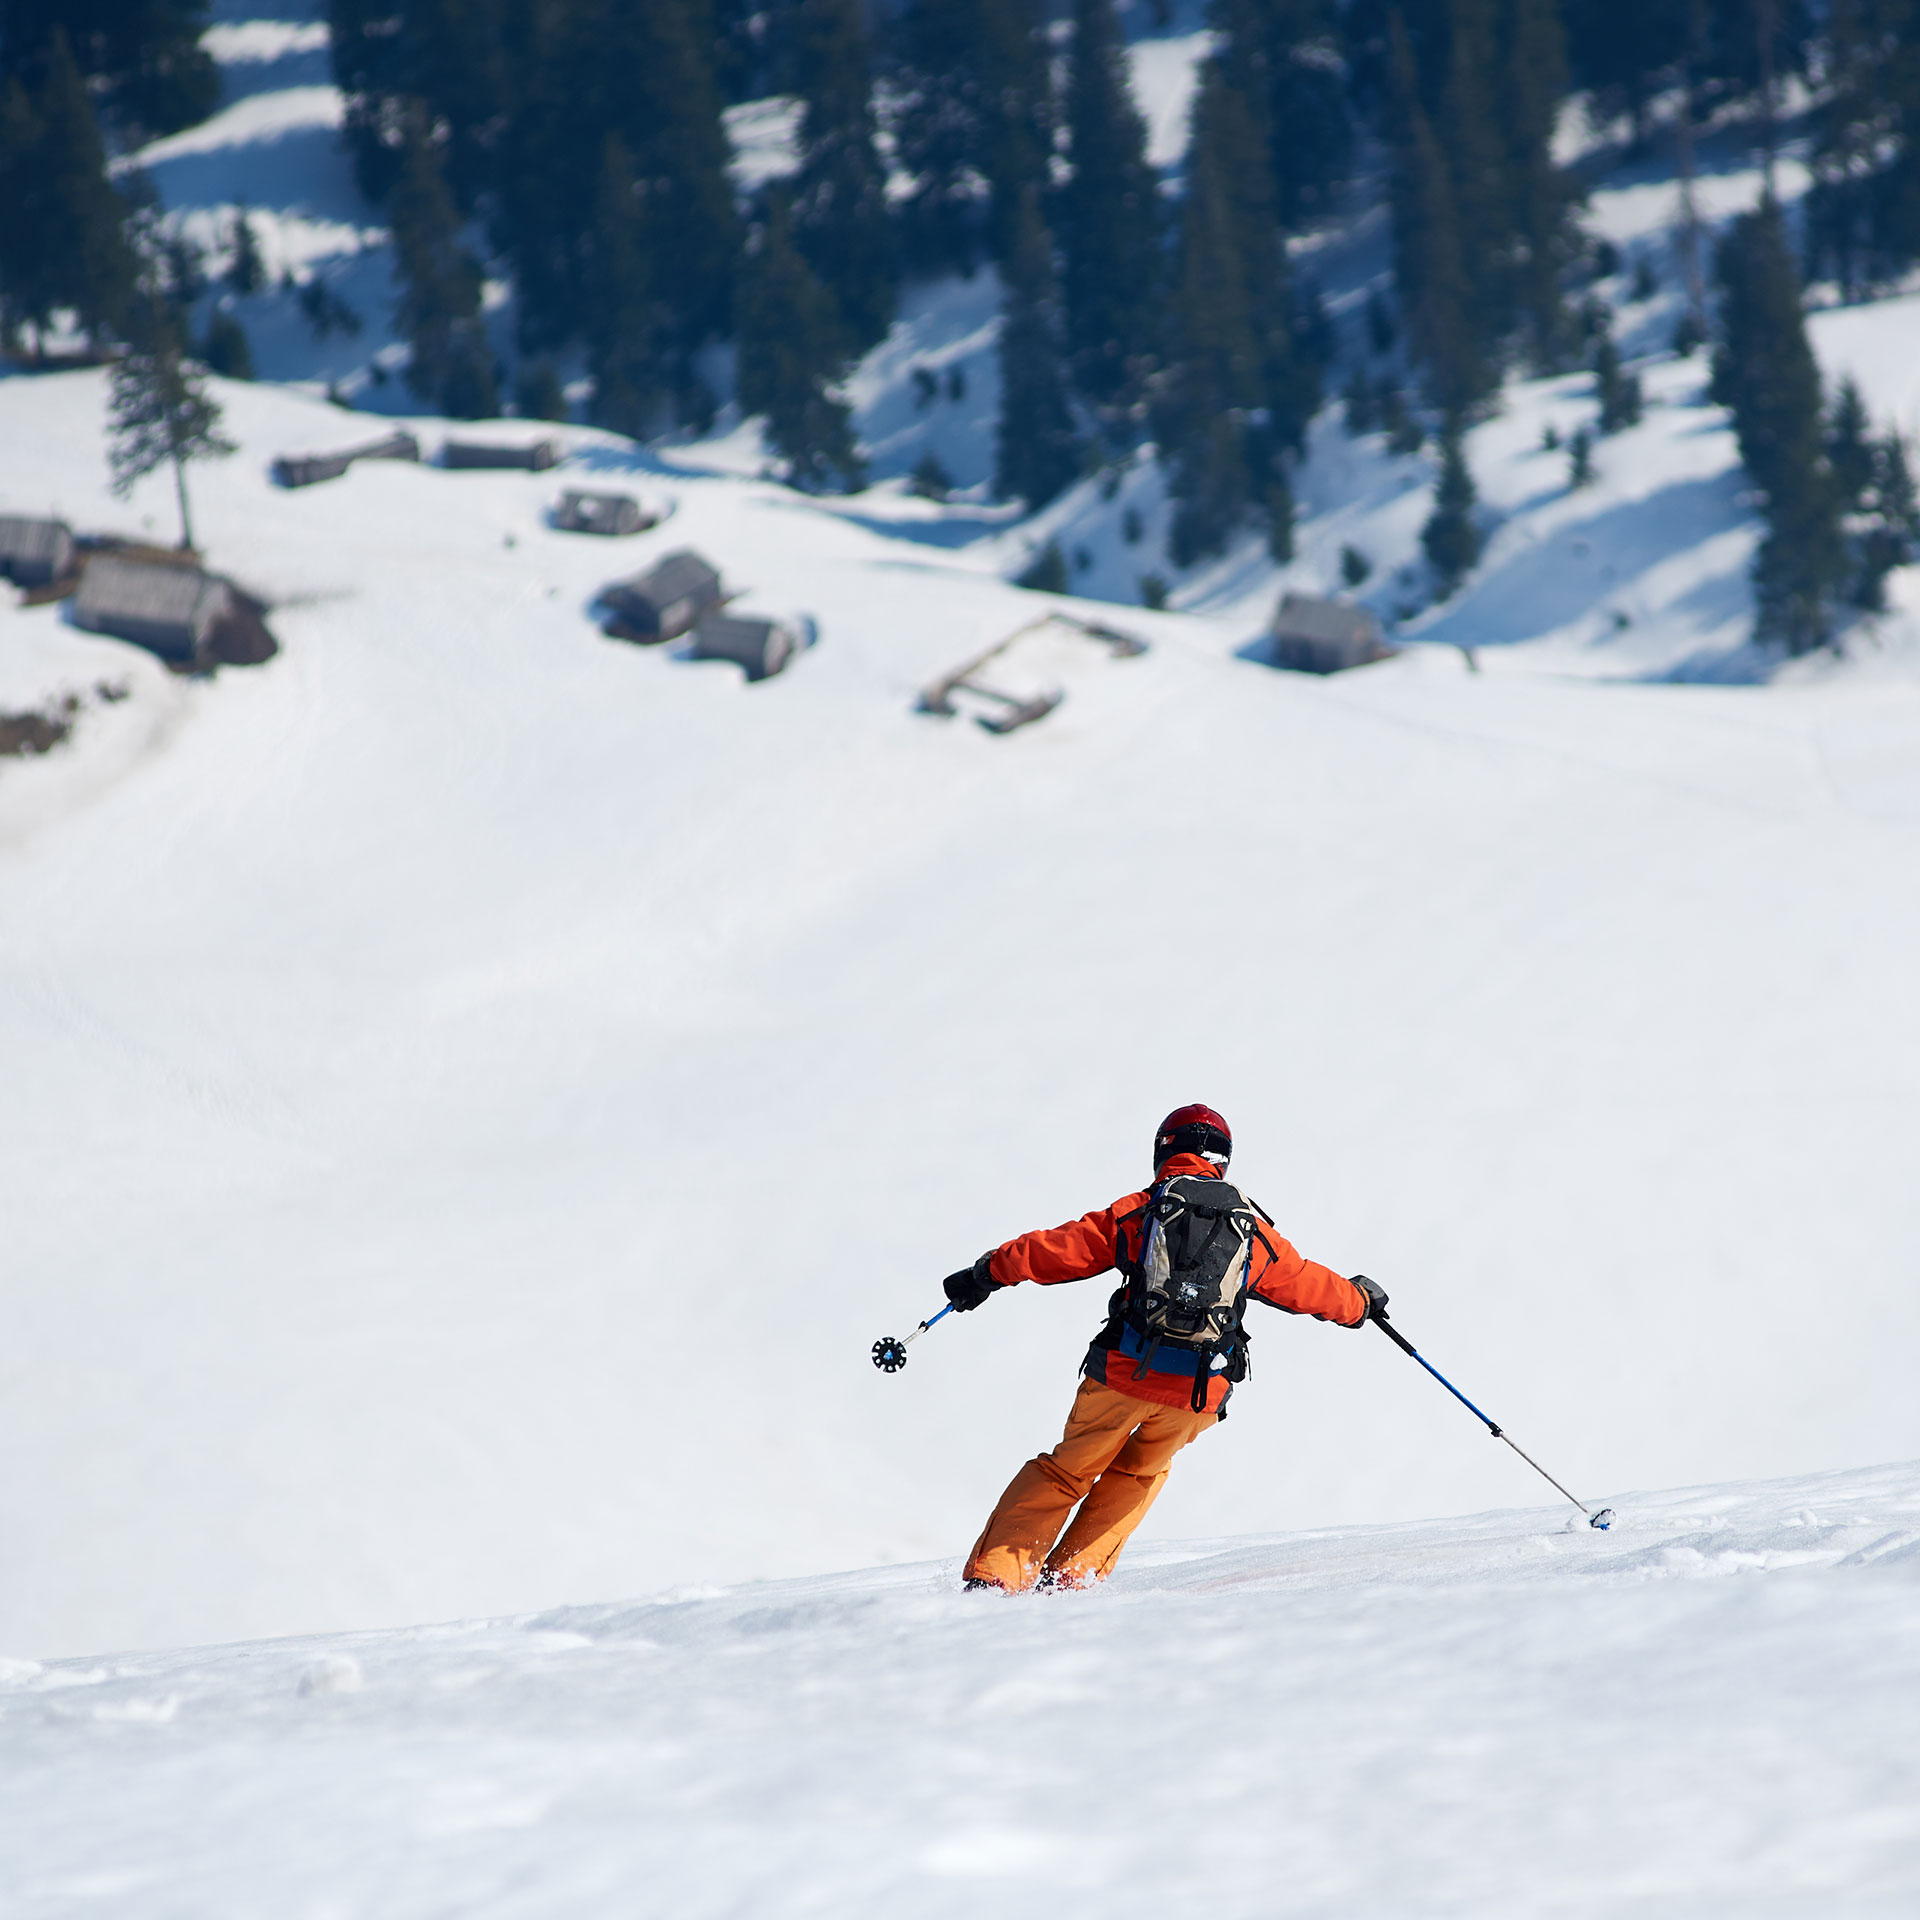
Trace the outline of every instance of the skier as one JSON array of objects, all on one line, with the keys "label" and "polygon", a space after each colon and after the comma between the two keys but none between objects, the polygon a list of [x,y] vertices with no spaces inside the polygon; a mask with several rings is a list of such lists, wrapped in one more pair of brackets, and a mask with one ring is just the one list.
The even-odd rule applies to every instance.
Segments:
[{"label": "skier", "polygon": [[1224,1179],[1233,1144],[1226,1121],[1209,1107],[1188,1104],[1168,1115],[1153,1138],[1154,1185],[1061,1227],[1022,1234],[945,1279],[944,1290],[956,1311],[967,1312],[1021,1280],[1049,1286],[1119,1269],[1124,1281],[1111,1297],[1108,1323],[1091,1344],[1060,1444],[1021,1467],[994,1509],[963,1570],[967,1588],[1081,1587],[1105,1578],[1164,1484],[1173,1454],[1223,1417],[1233,1385],[1247,1374],[1247,1334],[1240,1323],[1247,1298],[1356,1329],[1385,1309],[1387,1293],[1363,1274],[1347,1279],[1297,1253],[1256,1206]]}]

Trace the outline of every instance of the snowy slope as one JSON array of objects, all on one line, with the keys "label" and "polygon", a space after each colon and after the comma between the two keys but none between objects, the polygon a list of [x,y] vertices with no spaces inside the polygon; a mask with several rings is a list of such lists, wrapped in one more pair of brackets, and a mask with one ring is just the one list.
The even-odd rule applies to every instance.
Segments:
[{"label": "snowy slope", "polygon": [[[505,1612],[700,1580],[798,1574],[958,1551],[1016,1462],[1053,1438],[1102,1290],[1026,1291],[940,1328],[886,1381],[865,1350],[938,1304],[937,1277],[1004,1235],[1106,1202],[1138,1181],[1157,1116],[1198,1096],[1234,1121],[1244,1178],[1307,1252],[1383,1279],[1410,1334],[1577,1489],[1792,1472],[1912,1456],[1920,1042],[1912,957],[1920,947],[1920,685],[1898,664],[1751,689],[1593,683],[1555,670],[1470,673],[1450,646],[1322,684],[1241,660],[1244,624],[1134,613],[1154,651],[1079,670],[1057,715],[1007,741],[909,712],[914,688],[1032,615],[1037,600],[936,543],[763,483],[680,472],[584,431],[555,476],[370,465],[302,494],[267,485],[269,457],[350,437],[351,418],[283,391],[222,387],[240,454],[198,479],[197,513],[212,555],[277,602],[278,660],[204,684],[146,676],[45,762],[0,764],[0,1210],[7,1222],[9,1331],[0,1358],[0,1645],[30,1655]],[[1177,1474],[1150,1527],[1158,1538],[1457,1512],[1526,1498],[1525,1471],[1383,1341],[1269,1315],[1233,1419]],[[585,610],[599,583],[683,542],[711,551],[757,606],[818,616],[820,646],[770,683],[603,640]],[[105,495],[99,375],[0,381],[0,503],[52,500],[86,526],[167,526],[162,480],[121,508]],[[560,483],[631,475],[679,503],[660,531],[623,544],[553,534],[542,518]],[[0,656],[83,686],[134,652],[64,630],[57,609],[0,607]],[[690,1260],[729,1288],[717,1327],[680,1305]]]},{"label": "snowy slope", "polygon": [[0,1874],[10,1915],[429,1916],[1006,1914],[1123,1920],[1197,1910],[1235,1916],[1778,1916],[1907,1916],[1920,1900],[1920,1469],[1910,1466],[1631,1498],[1611,1535],[1567,1530],[1547,1511],[1137,1551],[1103,1592],[1011,1600],[955,1592],[951,1564],[664,1596],[475,1624],[0,1668]]},{"label": "snowy slope", "polygon": [[[1804,1471],[1920,1452],[1906,1365],[1920,1229],[1910,1192],[1920,1085],[1920,569],[1894,577],[1895,612],[1786,672],[1745,646],[1756,517],[1701,358],[1671,359],[1673,182],[1642,162],[1610,173],[1587,217],[1661,266],[1663,290],[1619,319],[1648,385],[1647,419],[1596,448],[1596,483],[1569,493],[1562,438],[1595,411],[1587,376],[1515,384],[1469,444],[1491,542],[1462,593],[1431,609],[1414,563],[1433,464],[1317,421],[1290,568],[1252,544],[1174,583],[1179,615],[1115,612],[1163,562],[1163,487],[1145,457],[1026,520],[985,498],[996,400],[994,276],[918,289],[848,389],[881,482],[851,500],[809,500],[767,483],[752,422],[656,455],[581,429],[551,477],[373,466],[299,495],[266,484],[270,457],[360,440],[368,423],[288,387],[221,387],[240,456],[196,478],[197,519],[215,562],[270,598],[285,652],[266,669],[192,684],[43,610],[0,605],[0,710],[80,698],[77,738],[40,762],[0,761],[0,1181],[9,1322],[0,1379],[0,1647],[26,1655],[501,1612],[696,1580],[803,1574],[956,1551],[1016,1462],[1053,1438],[1101,1288],[1025,1294],[943,1327],[887,1382],[864,1354],[938,1303],[937,1277],[999,1237],[1107,1201],[1140,1179],[1152,1121],[1197,1096],[1233,1118],[1244,1178],[1309,1253],[1381,1277],[1413,1336],[1580,1488]],[[340,151],[318,9],[228,3],[210,40],[228,81],[219,116],[137,156],[180,219],[212,243],[245,203],[273,270],[318,271],[364,315],[363,335],[316,340],[282,291],[241,302],[263,372],[399,409],[385,243]],[[1266,1317],[1255,1379],[1153,1516],[1150,1538],[1416,1516],[1521,1498],[1525,1472],[1381,1342]],[[588,606],[603,581],[691,542],[766,611],[817,616],[822,646],[769,684],[601,640]],[[1050,638],[1065,707],[1009,741],[909,713],[914,692],[1045,604],[1004,584],[1052,536],[1095,612],[1152,639],[1138,661]],[[107,496],[98,375],[0,380],[0,507],[170,538],[167,483]],[[1398,661],[1322,685],[1243,658],[1279,589],[1331,587],[1347,544],[1374,563],[1363,592],[1410,645]],[[1912,297],[1814,316],[1824,364],[1860,377],[1877,420],[1920,427]],[[1134,74],[1165,167],[1206,38],[1190,8],[1135,43]],[[634,481],[679,509],[656,534],[599,544],[545,526],[559,484]],[[1378,217],[1303,241],[1300,263],[1348,318],[1386,262]],[[688,1332],[684,1219],[712,1220],[727,1313]],[[1751,204],[1759,177],[1738,128],[1702,149],[1711,217]],[[782,165],[791,107],[760,102],[733,115],[746,170]],[[945,506],[906,495],[900,477],[931,449],[963,491]]]}]

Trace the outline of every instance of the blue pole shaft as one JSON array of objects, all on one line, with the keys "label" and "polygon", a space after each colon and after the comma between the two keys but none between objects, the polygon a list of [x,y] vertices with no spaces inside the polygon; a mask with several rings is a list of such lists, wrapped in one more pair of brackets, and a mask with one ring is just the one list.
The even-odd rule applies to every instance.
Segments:
[{"label": "blue pole shaft", "polygon": [[1436,1369],[1382,1316],[1376,1316],[1376,1322],[1392,1341],[1417,1362],[1485,1425],[1492,1436],[1504,1442],[1544,1479],[1593,1521],[1594,1514],[1510,1438],[1498,1424],[1485,1414]]},{"label": "blue pole shaft", "polygon": [[928,1330],[941,1319],[955,1310],[952,1302],[925,1321],[922,1321],[913,1333],[907,1336],[901,1344],[906,1345]]},{"label": "blue pole shaft", "polygon": [[1501,1428],[1494,1422],[1409,1345],[1406,1349],[1416,1361],[1486,1425],[1495,1437],[1504,1437]]}]

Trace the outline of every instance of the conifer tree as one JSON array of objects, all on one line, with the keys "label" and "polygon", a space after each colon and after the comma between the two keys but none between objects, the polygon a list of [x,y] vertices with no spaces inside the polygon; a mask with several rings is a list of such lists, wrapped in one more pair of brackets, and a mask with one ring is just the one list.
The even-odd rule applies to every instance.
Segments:
[{"label": "conifer tree", "polygon": [[[895,128],[899,162],[917,183],[905,205],[906,240],[912,264],[924,271],[944,266],[970,271],[983,252],[1001,263],[1011,256],[1024,192],[1047,192],[1054,132],[1050,77],[1038,0],[908,0],[901,18],[901,100]],[[977,187],[985,181],[984,204]]]},{"label": "conifer tree", "polygon": [[557,370],[551,360],[536,359],[522,364],[516,376],[514,395],[515,408],[520,417],[565,422],[569,417],[568,401]]},{"label": "conifer tree", "polygon": [[1066,343],[1076,384],[1083,395],[1110,418],[1138,400],[1159,351],[1162,323],[1163,279],[1160,200],[1154,172],[1146,160],[1146,127],[1129,89],[1124,48],[1111,0],[1075,0],[1073,51],[1065,108],[1073,173],[1060,193]]},{"label": "conifer tree", "polygon": [[832,300],[793,241],[790,204],[784,194],[772,193],[742,269],[738,319],[738,399],[744,413],[764,415],[767,441],[787,462],[792,483],[809,489],[854,488],[863,482],[864,470],[852,437],[848,407],[828,391],[846,370],[846,348]]},{"label": "conifer tree", "polygon": [[1388,23],[1390,171],[1389,192],[1395,247],[1396,288],[1413,355],[1423,370],[1430,399],[1448,413],[1462,409],[1486,391],[1488,375],[1471,310],[1472,290],[1463,253],[1452,176],[1420,95],[1419,78],[1404,21],[1396,9]]},{"label": "conifer tree", "polygon": [[1645,145],[1650,128],[1649,107],[1660,84],[1660,75],[1682,58],[1688,0],[1568,0],[1563,10],[1570,53],[1580,84],[1593,90],[1605,111],[1629,115],[1637,145]]},{"label": "conifer tree", "polygon": [[671,287],[663,289],[683,354],[726,331],[730,312],[732,266],[738,230],[727,167],[730,155],[708,46],[696,31],[705,16],[700,0],[650,0],[638,7],[605,0],[592,50],[609,59],[601,83],[623,109],[611,122],[628,146],[649,213],[650,247],[656,261],[671,262]]},{"label": "conifer tree", "polygon": [[1421,532],[1422,547],[1438,579],[1440,598],[1448,598],[1480,556],[1481,536],[1472,513],[1478,497],[1464,454],[1459,421],[1450,420],[1441,438],[1442,465],[1436,486],[1433,511]]},{"label": "conifer tree", "polygon": [[898,23],[897,108],[894,127],[898,161],[913,183],[901,207],[902,242],[908,266],[922,273],[956,270],[971,274],[984,248],[984,209],[978,189],[984,178],[984,101],[973,69],[973,0],[905,0]]},{"label": "conifer tree", "polygon": [[1609,435],[1637,423],[1641,417],[1643,398],[1639,377],[1623,369],[1617,345],[1610,330],[1603,328],[1599,336],[1594,355],[1596,394],[1599,403],[1598,430],[1602,435]]},{"label": "conifer tree", "polygon": [[24,86],[17,79],[0,77],[0,346],[9,346],[18,327],[29,318],[35,262],[39,243],[31,193],[28,184],[39,128]]},{"label": "conifer tree", "polygon": [[0,84],[0,300],[11,325],[25,321],[43,329],[57,309],[75,309],[84,328],[96,336],[126,324],[133,296],[135,260],[126,232],[128,208],[107,179],[103,146],[81,74],[69,51],[65,34],[55,27],[35,60]]},{"label": "conifer tree", "polygon": [[233,313],[222,306],[211,315],[202,357],[209,371],[227,378],[249,381],[256,377],[250,344],[243,325]]},{"label": "conifer tree", "polygon": [[1587,427],[1583,426],[1575,431],[1569,443],[1569,488],[1575,491],[1592,483],[1594,475],[1592,460],[1592,437]]},{"label": "conifer tree", "polygon": [[378,203],[392,190],[405,157],[407,119],[423,107],[432,124],[449,186],[460,212],[470,215],[493,177],[494,151],[502,117],[515,90],[511,78],[527,47],[509,48],[508,6],[493,0],[328,0],[330,56],[335,79],[345,98],[345,134],[362,191]]},{"label": "conifer tree", "polygon": [[1044,198],[1051,188],[1051,160],[1054,144],[1054,116],[1049,55],[1040,0],[979,0],[982,78],[988,103],[984,168],[990,187],[987,239],[995,260],[1007,262],[1026,241],[1024,202],[1029,191]]},{"label": "conifer tree", "polygon": [[1469,312],[1482,343],[1499,339],[1513,311],[1513,286],[1507,246],[1511,197],[1502,127],[1496,117],[1493,80],[1497,62],[1492,0],[1449,0],[1449,66],[1435,125],[1449,164],[1461,262],[1471,301]]},{"label": "conifer tree", "polygon": [[1856,382],[1850,375],[1840,383],[1828,420],[1826,435],[1826,452],[1843,512],[1858,509],[1875,480],[1876,455],[1867,408]]},{"label": "conifer tree", "polygon": [[1030,186],[1022,200],[1017,241],[1003,271],[1007,288],[999,345],[1001,404],[996,437],[995,490],[1002,498],[1019,498],[1032,510],[1044,506],[1076,478],[1081,458],[1068,396],[1051,239],[1040,216],[1038,191]]},{"label": "conifer tree", "polygon": [[736,104],[781,91],[776,82],[768,14],[752,0],[713,0],[714,71],[727,103]]},{"label": "conifer tree", "polygon": [[257,293],[266,284],[266,273],[252,222],[245,205],[236,209],[231,221],[232,243],[232,259],[227,271],[228,284],[235,293],[245,296]]},{"label": "conifer tree", "polygon": [[583,278],[586,295],[583,326],[594,383],[593,416],[599,423],[634,437],[643,437],[654,424],[669,391],[661,349],[661,315],[653,291],[645,218],[630,156],[617,133],[604,138]]},{"label": "conifer tree", "polygon": [[1323,208],[1333,190],[1345,179],[1353,151],[1353,130],[1345,82],[1341,12],[1332,0],[1263,0],[1261,12],[1269,84],[1268,121],[1277,218],[1289,231]]},{"label": "conifer tree", "polygon": [[124,499],[138,481],[165,463],[172,466],[181,527],[180,548],[190,551],[194,545],[185,468],[193,461],[229,456],[236,448],[220,434],[221,409],[206,392],[198,372],[186,359],[173,314],[162,301],[146,295],[133,308],[131,345],[114,367],[110,385],[109,452],[113,491]]},{"label": "conifer tree", "polygon": [[1849,296],[1898,273],[1920,253],[1920,7],[1912,0],[1831,0],[1827,58],[1828,96],[1816,115],[1815,185],[1807,200],[1806,229],[1810,270],[1817,276],[1831,276]]},{"label": "conifer tree", "polygon": [[220,97],[218,69],[200,42],[210,15],[206,0],[9,0],[0,13],[0,79],[10,72],[23,78],[35,71],[58,35],[110,119],[133,135],[149,137],[173,132],[207,117]]},{"label": "conifer tree", "polygon": [[1779,206],[1771,200],[1735,222],[1717,252],[1722,340],[1714,359],[1713,398],[1731,410],[1743,461],[1764,497],[1768,532],[1756,562],[1757,633],[1799,654],[1825,642],[1831,628],[1831,598],[1845,569],[1839,493],[1823,444],[1820,379],[1804,328],[1800,291]]},{"label": "conifer tree", "polygon": [[[1195,104],[1181,230],[1179,275],[1172,307],[1170,367],[1156,422],[1175,507],[1170,535],[1170,553],[1179,566],[1222,549],[1237,527],[1251,518],[1266,518],[1271,542],[1282,546],[1290,536],[1291,510],[1284,459],[1298,449],[1319,393],[1317,371],[1295,352],[1293,303],[1273,202],[1264,124],[1265,76],[1257,59],[1229,38],[1226,52],[1205,64]],[[1245,83],[1237,83],[1227,61],[1238,56]]]},{"label": "conifer tree", "polygon": [[1544,369],[1556,365],[1567,330],[1561,278],[1573,250],[1569,219],[1573,195],[1565,176],[1552,159],[1552,140],[1560,103],[1567,89],[1567,69],[1559,12],[1553,0],[1510,0],[1502,119],[1507,132],[1508,219],[1513,241],[1513,295],[1528,330],[1535,364]]},{"label": "conifer tree", "polygon": [[1182,568],[1207,553],[1220,551],[1248,514],[1256,494],[1247,461],[1246,424],[1260,405],[1260,356],[1257,320],[1240,251],[1230,179],[1229,132],[1221,123],[1232,116],[1239,99],[1216,62],[1204,67],[1193,116],[1180,235],[1179,276],[1173,308],[1172,362],[1157,425],[1175,507],[1169,534],[1169,556]]},{"label": "conifer tree", "polygon": [[460,242],[458,216],[437,155],[422,119],[409,128],[407,154],[388,208],[402,293],[395,310],[395,324],[411,348],[406,379],[415,392],[445,413],[458,417],[486,417],[497,411],[491,360],[481,316],[482,271]]},{"label": "conifer tree", "polygon": [[565,0],[509,13],[512,90],[495,131],[490,225],[514,272],[520,347],[531,353],[551,352],[583,337],[589,299],[585,282],[595,251],[590,241],[608,133],[618,134],[629,158],[645,219],[647,255],[662,269],[652,277],[677,410],[686,421],[710,417],[713,401],[693,369],[698,348],[729,329],[738,226],[727,169],[729,155],[703,0]]},{"label": "conifer tree", "polygon": [[856,350],[865,350],[884,336],[895,312],[897,272],[884,169],[878,154],[866,33],[860,0],[800,0],[795,21],[795,84],[805,103],[801,132],[802,163],[794,188],[794,231],[797,244],[836,301],[842,325]]}]

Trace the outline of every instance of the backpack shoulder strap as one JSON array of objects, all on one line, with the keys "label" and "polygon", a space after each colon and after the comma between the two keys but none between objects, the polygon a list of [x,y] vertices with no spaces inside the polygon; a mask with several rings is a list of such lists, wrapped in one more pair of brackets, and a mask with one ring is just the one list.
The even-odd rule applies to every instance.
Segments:
[{"label": "backpack shoulder strap", "polygon": [[[1270,1214],[1250,1195],[1243,1192],[1242,1196],[1252,1209],[1267,1226],[1272,1227],[1278,1232],[1277,1225]],[[1253,1232],[1253,1237],[1258,1239],[1267,1252],[1270,1260],[1277,1261],[1279,1257],[1277,1250],[1264,1233],[1257,1226]]]},{"label": "backpack shoulder strap", "polygon": [[[1145,1220],[1161,1190],[1157,1184],[1147,1190],[1139,1205],[1115,1216],[1115,1269],[1131,1281],[1137,1270],[1137,1262],[1127,1254],[1125,1230],[1127,1226]],[[1142,1249],[1144,1252],[1144,1227],[1142,1233]]]}]

